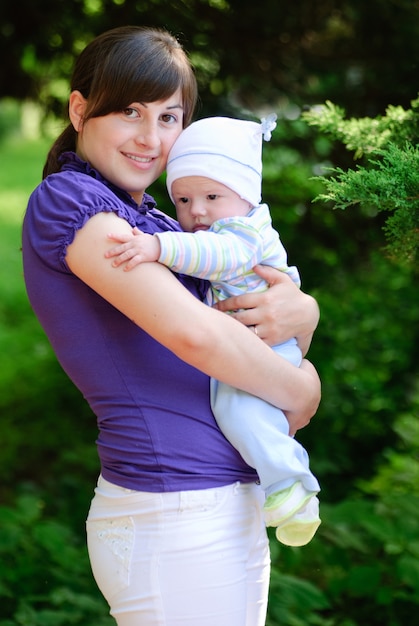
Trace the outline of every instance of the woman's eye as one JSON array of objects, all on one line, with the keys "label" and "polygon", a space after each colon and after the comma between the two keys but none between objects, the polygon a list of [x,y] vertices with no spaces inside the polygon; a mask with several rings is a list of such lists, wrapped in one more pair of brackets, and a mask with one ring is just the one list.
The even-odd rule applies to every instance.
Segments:
[{"label": "woman's eye", "polygon": [[128,107],[124,109],[123,112],[127,117],[133,118],[138,117],[139,114],[137,110],[131,107]]},{"label": "woman's eye", "polygon": [[172,123],[176,123],[177,121],[177,117],[171,114],[163,114],[162,117],[163,122],[170,124]]}]

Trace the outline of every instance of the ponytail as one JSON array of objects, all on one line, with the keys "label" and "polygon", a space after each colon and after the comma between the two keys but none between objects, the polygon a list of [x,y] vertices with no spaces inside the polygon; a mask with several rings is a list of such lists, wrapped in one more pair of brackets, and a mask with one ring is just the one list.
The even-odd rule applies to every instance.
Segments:
[{"label": "ponytail", "polygon": [[59,158],[62,153],[68,151],[76,151],[77,133],[71,123],[67,127],[55,141],[49,151],[43,170],[43,179],[47,177],[50,174],[58,172],[60,168]]}]

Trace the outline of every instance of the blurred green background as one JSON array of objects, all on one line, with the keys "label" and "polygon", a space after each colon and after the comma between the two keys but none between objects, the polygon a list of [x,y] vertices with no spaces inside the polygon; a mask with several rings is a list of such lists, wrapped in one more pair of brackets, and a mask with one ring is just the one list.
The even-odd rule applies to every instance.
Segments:
[{"label": "blurred green background", "polygon": [[[393,192],[385,192],[386,214],[380,210],[384,201],[377,190],[367,188],[359,203],[345,188],[349,209],[334,209],[333,199],[312,201],[326,191],[322,177],[331,167],[353,172],[374,170],[368,146],[376,148],[378,135],[399,144],[416,150],[419,134],[416,100],[419,89],[419,4],[412,0],[298,0],[292,4],[277,0],[184,0],[179,2],[106,0],[40,0],[1,4],[0,149],[0,626],[111,626],[113,622],[91,576],[85,546],[84,522],[98,470],[95,420],[80,395],[65,378],[28,304],[21,275],[20,230],[28,196],[39,181],[48,146],[62,126],[59,116],[65,108],[73,55],[98,33],[121,24],[164,26],[180,37],[195,66],[202,100],[197,115],[228,114],[257,117],[275,110],[279,123],[270,143],[264,146],[264,195],[293,264],[299,265],[304,289],[318,299],[322,316],[309,355],[322,377],[323,399],[316,418],[298,436],[310,453],[312,469],[321,482],[322,525],[313,541],[303,549],[287,548],[272,541],[272,574],[268,626],[415,626],[419,601],[419,420],[418,349],[419,312],[417,250],[403,256],[403,242],[417,232],[419,190],[414,179],[407,192],[402,182],[417,169],[400,153],[401,174],[391,167],[384,173]],[[384,227],[401,205],[412,222],[397,249],[389,248]],[[307,115],[321,115],[328,100],[345,110],[340,119],[331,108],[322,123],[315,124]],[[161,180],[152,188],[162,209],[172,210]],[[398,107],[398,115],[388,116],[388,106]]]}]

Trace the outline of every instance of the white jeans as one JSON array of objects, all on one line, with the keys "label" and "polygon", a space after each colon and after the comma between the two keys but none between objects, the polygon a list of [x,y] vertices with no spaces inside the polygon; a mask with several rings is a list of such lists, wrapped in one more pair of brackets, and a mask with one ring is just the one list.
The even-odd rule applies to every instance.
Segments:
[{"label": "white jeans", "polygon": [[99,477],[87,522],[88,549],[93,572],[98,586],[109,604],[118,626],[261,626],[265,625],[270,568],[269,548],[262,512],[264,494],[259,485],[238,483],[218,488],[192,491],[161,493],[138,492],[118,487]]}]

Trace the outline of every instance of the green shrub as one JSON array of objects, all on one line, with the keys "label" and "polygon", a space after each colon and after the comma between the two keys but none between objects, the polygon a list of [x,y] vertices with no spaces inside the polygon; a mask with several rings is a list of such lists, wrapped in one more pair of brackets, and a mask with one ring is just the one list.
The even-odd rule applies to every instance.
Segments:
[{"label": "green shrub", "polygon": [[86,547],[67,525],[44,516],[44,504],[36,493],[27,492],[20,495],[12,505],[0,507],[0,560],[2,564],[0,571],[0,595],[1,601],[0,626],[68,626],[72,624],[87,626],[113,626],[114,620],[107,616],[107,606],[98,591],[93,580],[87,557]]},{"label": "green shrub", "polygon": [[390,214],[386,216],[384,228],[389,242],[388,252],[413,263],[419,255],[419,177],[418,173],[419,155],[417,144],[419,137],[419,98],[411,102],[411,108],[406,110],[401,107],[389,106],[385,115],[374,118],[345,119],[345,111],[330,102],[305,113],[304,117],[307,122],[342,142],[348,150],[354,151],[355,158],[366,156],[364,163],[346,171],[339,167],[330,169],[329,175],[319,177],[325,187],[325,192],[319,194],[317,200],[331,202],[335,208],[344,209],[353,205],[359,205],[366,209],[372,209],[378,212],[385,211]]},{"label": "green shrub", "polygon": [[[375,476],[369,480],[360,480],[352,495],[336,504],[329,504],[321,499],[321,511],[322,523],[313,541],[304,548],[289,548],[279,545],[272,536],[271,548],[273,568],[268,626],[301,626],[305,625],[338,626],[413,626],[419,605],[419,459],[417,452],[419,445],[419,386],[412,397],[412,413],[398,415],[392,432],[393,441],[384,454]],[[358,455],[358,464],[365,459]]]}]

